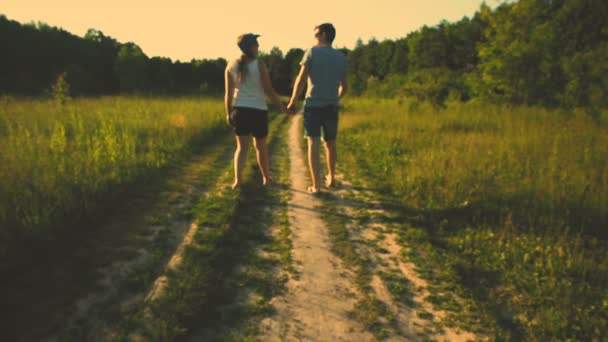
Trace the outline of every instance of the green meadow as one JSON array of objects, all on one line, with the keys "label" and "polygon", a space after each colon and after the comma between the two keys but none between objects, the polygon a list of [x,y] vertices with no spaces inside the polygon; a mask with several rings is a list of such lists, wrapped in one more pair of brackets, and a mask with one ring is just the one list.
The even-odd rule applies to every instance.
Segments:
[{"label": "green meadow", "polygon": [[[562,340],[581,341],[602,340],[608,328],[608,242],[608,122],[595,120],[582,112],[548,110],[539,108],[450,103],[444,109],[405,100],[360,99],[347,99],[341,122],[341,168],[353,182],[373,189],[386,207],[394,210],[400,238],[412,245],[408,257],[417,262],[423,273],[440,288],[457,287],[461,295],[478,303],[477,314],[494,327],[494,339],[543,341]],[[439,307],[460,309],[459,303],[439,295]]]},{"label": "green meadow", "polygon": [[78,220],[95,211],[103,210],[104,205],[119,197],[125,186],[144,180],[156,171],[184,157],[195,143],[212,138],[223,125],[223,102],[217,99],[187,99],[120,97],[87,98],[70,100],[63,104],[52,100],[30,100],[5,97],[0,103],[0,216],[0,255],[8,260],[16,255],[20,246],[26,241],[47,242],[59,241],[77,227]]},{"label": "green meadow", "polygon": [[[490,327],[495,339],[520,340],[600,340],[608,327],[608,250],[606,230],[608,219],[608,124],[583,112],[525,107],[511,107],[474,103],[448,103],[445,109],[423,103],[395,99],[353,98],[346,101],[341,119],[340,168],[354,184],[372,189],[386,208],[397,214],[395,222],[401,239],[412,246],[407,256],[416,262],[422,273],[437,287],[457,288],[457,293],[475,304],[473,313]],[[222,102],[218,99],[161,99],[126,97],[69,100],[63,105],[53,101],[4,98],[0,108],[0,210],[2,251],[7,264],[30,242],[60,245],[66,236],[79,228],[77,221],[118,201],[123,188],[142,186],[157,172],[213,139],[222,130]],[[458,310],[458,302],[438,295],[438,307]]]}]

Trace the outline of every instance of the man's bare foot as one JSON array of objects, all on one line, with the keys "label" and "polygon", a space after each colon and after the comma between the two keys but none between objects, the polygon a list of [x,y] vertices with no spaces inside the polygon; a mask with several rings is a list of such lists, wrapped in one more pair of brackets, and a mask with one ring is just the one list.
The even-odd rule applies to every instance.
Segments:
[{"label": "man's bare foot", "polygon": [[335,178],[331,176],[327,175],[325,178],[325,185],[327,188],[331,188],[335,186]]},{"label": "man's bare foot", "polygon": [[241,185],[239,181],[235,181],[231,187],[233,190],[236,189]]},{"label": "man's bare foot", "polygon": [[321,190],[320,188],[315,188],[314,186],[310,186],[307,188],[307,192],[313,194],[318,194],[322,191]]}]

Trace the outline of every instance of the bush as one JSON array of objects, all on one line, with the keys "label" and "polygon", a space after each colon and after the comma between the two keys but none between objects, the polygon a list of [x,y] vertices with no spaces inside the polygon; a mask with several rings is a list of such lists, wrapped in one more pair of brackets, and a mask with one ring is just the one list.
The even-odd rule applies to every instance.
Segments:
[{"label": "bush", "polygon": [[405,75],[398,74],[389,76],[382,80],[372,76],[367,81],[366,95],[374,97],[392,98],[399,97],[405,97],[414,99],[419,102],[428,102],[437,107],[443,106],[448,98],[460,101],[467,101],[470,97],[470,90],[463,77],[457,73],[443,68],[435,68],[413,71]]},{"label": "bush", "polygon": [[51,89],[51,93],[53,98],[58,104],[63,105],[70,99],[70,86],[67,80],[67,74],[64,72],[59,75],[55,83]]}]

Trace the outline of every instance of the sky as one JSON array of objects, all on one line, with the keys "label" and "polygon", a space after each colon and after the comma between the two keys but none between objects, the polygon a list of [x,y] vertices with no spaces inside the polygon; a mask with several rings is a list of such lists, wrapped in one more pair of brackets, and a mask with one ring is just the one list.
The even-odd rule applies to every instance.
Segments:
[{"label": "sky", "polygon": [[[188,61],[192,59],[215,58],[221,57],[230,59],[240,55],[235,40],[239,34],[250,32],[260,34],[259,42],[262,51],[269,51],[275,45],[285,52],[292,48],[308,48],[313,44],[313,27],[324,22],[332,22],[338,31],[334,46],[352,48],[359,37],[365,42],[372,38],[380,40],[399,38],[425,25],[436,25],[442,20],[455,21],[474,14],[483,1],[478,0],[309,0],[298,2],[279,0],[246,1],[242,0],[174,0],[170,1],[152,0],[105,0],[101,1],[67,0],[0,0],[0,14],[22,23],[41,21],[53,26],[57,26],[82,37],[89,28],[94,28],[122,42],[133,42],[139,45],[149,57],[158,56],[169,57],[175,60]],[[500,0],[486,0],[487,5],[495,6]]]}]

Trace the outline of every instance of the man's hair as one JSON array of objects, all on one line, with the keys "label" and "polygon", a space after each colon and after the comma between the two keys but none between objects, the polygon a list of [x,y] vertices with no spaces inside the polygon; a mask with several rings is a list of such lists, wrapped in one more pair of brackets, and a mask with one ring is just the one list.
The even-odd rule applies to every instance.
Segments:
[{"label": "man's hair", "polygon": [[324,23],[319,25],[314,29],[318,29],[320,34],[321,33],[325,33],[326,38],[329,43],[333,43],[334,40],[336,35],[336,30],[334,26],[330,23]]}]

